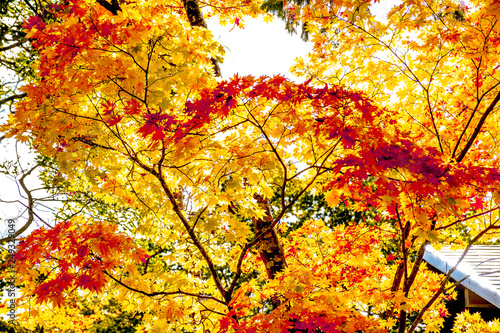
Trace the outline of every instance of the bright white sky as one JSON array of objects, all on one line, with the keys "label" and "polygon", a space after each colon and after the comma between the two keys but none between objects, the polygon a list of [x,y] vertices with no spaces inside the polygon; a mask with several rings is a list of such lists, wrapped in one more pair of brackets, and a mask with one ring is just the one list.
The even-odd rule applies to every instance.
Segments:
[{"label": "bright white sky", "polygon": [[241,29],[237,27],[233,28],[230,24],[223,27],[218,26],[216,19],[208,21],[209,28],[212,32],[215,38],[224,46],[226,51],[225,60],[221,67],[223,78],[230,78],[237,72],[240,76],[247,75],[252,75],[257,76],[266,75],[270,76],[281,74],[293,78],[289,73],[289,68],[293,65],[295,57],[306,56],[312,49],[312,43],[303,42],[298,34],[294,35],[290,35],[285,29],[285,23],[277,18],[270,23],[264,23],[262,19],[245,19],[245,28]]}]

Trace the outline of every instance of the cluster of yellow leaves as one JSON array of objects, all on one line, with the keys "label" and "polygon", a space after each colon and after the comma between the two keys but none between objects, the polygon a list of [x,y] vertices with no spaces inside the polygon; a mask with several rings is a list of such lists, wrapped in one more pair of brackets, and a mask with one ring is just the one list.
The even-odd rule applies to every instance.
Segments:
[{"label": "cluster of yellow leaves", "polygon": [[[93,257],[91,268],[99,280],[89,288],[124,302],[124,310],[134,309],[143,312],[147,331],[206,330],[278,331],[283,327],[311,327],[348,332],[360,330],[381,332],[395,325],[396,312],[418,312],[438,289],[440,277],[422,268],[409,291],[403,292],[399,283],[392,289],[398,267],[411,271],[408,256],[425,242],[449,241],[453,233],[438,232],[457,221],[470,223],[471,236],[478,234],[497,221],[475,227],[471,214],[498,207],[500,161],[495,150],[500,133],[494,98],[498,94],[497,53],[499,36],[492,14],[448,1],[405,1],[391,10],[386,23],[375,20],[367,1],[310,1],[296,12],[296,19],[305,22],[317,47],[307,61],[298,61],[294,72],[312,78],[300,85],[279,76],[271,78],[237,77],[220,83],[213,75],[213,61],[223,60],[223,50],[207,29],[189,24],[180,1],[143,1],[122,3],[116,16],[91,1],[69,1],[53,23],[47,24],[36,18],[27,23],[28,36],[39,51],[38,79],[22,88],[27,94],[1,130],[20,140],[29,140],[40,154],[56,159],[63,177],[71,184],[67,191],[90,192],[107,203],[123,205],[141,212],[129,233],[142,256],[130,253],[120,259],[95,244],[106,244],[85,238],[74,251],[67,245],[92,231],[86,222],[68,225],[60,239],[49,232],[36,232],[30,239],[33,249],[20,273],[28,295],[37,294],[39,303],[60,305],[88,281],[82,279],[78,286],[66,281],[62,292],[42,290],[43,282],[35,280],[42,274],[61,286],[58,273],[85,272],[88,257]],[[376,228],[358,225],[330,229],[313,220],[282,240],[288,267],[270,282],[251,248],[259,243],[251,222],[264,218],[268,212],[256,198],[280,194],[281,204],[270,220],[279,221],[296,198],[287,198],[290,181],[301,181],[303,190],[328,190],[326,200],[332,207],[342,202],[356,210],[375,208],[398,227],[381,224]],[[207,3],[204,12],[230,24],[259,12],[257,1],[240,2],[219,0]],[[423,317],[430,331],[439,329],[444,312],[442,297]],[[397,263],[385,258],[382,239],[396,234],[400,243]],[[99,225],[119,245],[116,229],[105,223]],[[66,272],[56,258],[72,258],[72,270]],[[46,241],[54,246],[48,254],[43,246]],[[125,253],[135,249],[128,239]],[[490,115],[482,128],[481,115]]]},{"label": "cluster of yellow leaves", "polygon": [[500,322],[498,319],[487,322],[483,319],[481,317],[479,312],[471,313],[467,310],[457,315],[452,331],[452,333],[494,333],[500,331]]},{"label": "cluster of yellow leaves", "polygon": [[[308,60],[298,64],[295,69],[297,73],[313,76],[322,82],[339,83],[371,92],[378,103],[400,111],[401,121],[409,132],[421,133],[420,142],[435,146],[448,155],[459,154],[454,149],[468,117],[458,116],[462,111],[471,116],[476,105],[481,110],[485,110],[489,103],[481,103],[481,99],[491,100],[496,92],[498,52],[497,48],[498,30],[487,2],[481,2],[481,8],[474,10],[454,1],[403,1],[390,11],[385,22],[377,20],[370,10],[366,1],[343,1],[344,7],[329,7],[322,1],[312,1],[310,5],[305,7],[300,19],[308,22],[314,37],[318,38],[315,50]],[[482,151],[472,152],[471,160],[478,158],[484,160],[482,153],[491,148],[492,140],[484,132],[481,145]],[[495,132],[490,132],[493,139],[499,135]]]},{"label": "cluster of yellow leaves", "polygon": [[[294,72],[307,78],[311,76],[321,83],[337,84],[369,92],[376,103],[398,113],[398,122],[420,147],[434,147],[442,156],[444,160],[469,170],[477,166],[489,166],[498,168],[497,143],[500,137],[496,99],[498,92],[498,66],[500,31],[497,24],[498,4],[494,1],[475,1],[467,2],[445,1],[403,1],[392,8],[385,18],[375,17],[369,1],[343,1],[336,6],[320,0],[308,2],[297,14],[295,19],[306,23],[316,47],[308,58],[299,60],[295,66]],[[409,194],[404,198],[387,197],[388,201],[399,204],[408,215],[412,215],[417,225],[428,224],[424,229],[428,229],[430,212],[436,212],[437,225],[445,226],[449,224],[449,219],[459,219],[473,211],[487,210],[487,205],[473,205],[473,200],[457,198],[464,194],[470,193],[471,189],[464,188],[455,192],[457,196],[439,195],[427,198],[423,203],[419,202],[422,197]],[[429,206],[427,214],[414,213],[415,203]],[[409,180],[409,175],[399,170],[389,177]],[[492,193],[487,190],[481,196],[485,198]],[[485,190],[480,185],[476,190]]]}]

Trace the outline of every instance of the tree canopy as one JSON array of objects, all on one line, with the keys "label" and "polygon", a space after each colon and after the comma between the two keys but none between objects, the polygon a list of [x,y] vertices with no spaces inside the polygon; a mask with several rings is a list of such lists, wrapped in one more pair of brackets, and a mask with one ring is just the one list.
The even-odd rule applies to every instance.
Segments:
[{"label": "tree canopy", "polygon": [[[120,311],[141,317],[137,326],[147,332],[392,332],[439,331],[447,314],[446,301],[454,297],[450,274],[441,277],[423,265],[424,246],[466,246],[497,241],[500,178],[498,102],[500,98],[499,54],[500,30],[497,24],[500,8],[496,1],[404,0],[392,8],[384,21],[372,13],[376,0],[242,1],[217,0],[149,1],[71,0],[52,4],[22,25],[37,60],[28,66],[34,73],[21,89],[21,96],[8,120],[0,129],[5,135],[30,145],[38,154],[44,182],[67,196],[57,224],[36,230],[21,240],[16,251],[19,317],[27,328],[44,327],[57,331],[87,329],[107,316],[100,304],[120,303]],[[216,16],[221,24],[239,24],[249,17],[274,13],[287,20],[290,29],[300,24],[315,47],[308,57],[297,60],[291,71],[304,80],[296,83],[281,75],[269,77],[237,76],[223,81],[218,64],[224,61],[224,48],[213,37],[204,19]],[[467,313],[457,318],[456,332],[468,329],[498,329],[498,322],[486,323]],[[84,300],[94,296],[90,313]]]}]

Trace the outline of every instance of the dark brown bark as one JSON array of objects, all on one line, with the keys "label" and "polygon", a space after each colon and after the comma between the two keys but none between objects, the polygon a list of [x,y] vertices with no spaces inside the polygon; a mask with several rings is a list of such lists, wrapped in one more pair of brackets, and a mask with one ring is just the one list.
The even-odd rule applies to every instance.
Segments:
[{"label": "dark brown bark", "polygon": [[193,27],[195,26],[207,28],[207,25],[203,17],[197,0],[184,0],[184,6],[188,20],[192,28]]},{"label": "dark brown bark", "polygon": [[[400,224],[402,229],[401,242],[401,249],[403,253],[403,260],[399,263],[394,276],[393,281],[391,288],[391,292],[395,293],[400,287],[402,279],[407,276],[407,260],[406,262],[407,257],[405,245],[405,241],[409,236],[411,225],[408,221],[403,228]],[[391,308],[382,313],[382,318],[384,319],[394,316],[395,308]],[[402,319],[402,312],[401,310],[399,318]],[[406,312],[404,315],[406,321]],[[407,280],[406,278],[404,284]]]},{"label": "dark brown bark", "polygon": [[16,94],[8,97],[1,100],[0,101],[0,105],[2,105],[15,100],[18,99],[20,99],[26,96],[28,94],[24,93],[21,93],[23,94]]},{"label": "dark brown bark", "polygon": [[407,315],[406,311],[402,310],[401,309],[399,316],[398,329],[398,333],[404,333],[406,328],[406,321]]},{"label": "dark brown bark", "polygon": [[254,197],[257,201],[260,207],[265,210],[265,215],[260,219],[254,218],[253,221],[256,236],[265,233],[258,245],[259,254],[262,260],[265,265],[267,274],[269,279],[274,279],[278,273],[284,270],[286,266],[286,262],[284,253],[279,241],[278,236],[274,228],[270,228],[273,223],[273,219],[271,215],[270,206],[267,199],[260,195],[255,195]]},{"label": "dark brown bark", "polygon": [[[203,17],[201,10],[199,6],[198,0],[184,0],[183,2],[187,17],[191,27],[196,27],[194,26],[201,27],[207,29],[207,25]],[[212,58],[211,57],[211,61],[213,65],[214,71],[216,76],[221,77],[221,72],[220,67],[216,59]]]},{"label": "dark brown bark", "polygon": [[98,3],[113,14],[113,15],[117,15],[120,10],[120,8],[119,4],[117,0],[111,0],[111,3],[106,1],[107,0],[97,0]]},{"label": "dark brown bark", "polygon": [[413,284],[419,271],[420,271],[420,267],[423,261],[423,257],[425,252],[425,248],[429,243],[429,241],[425,241],[420,247],[411,272],[408,278],[405,282],[403,291],[404,291],[406,296],[407,296],[409,292],[411,287]]}]

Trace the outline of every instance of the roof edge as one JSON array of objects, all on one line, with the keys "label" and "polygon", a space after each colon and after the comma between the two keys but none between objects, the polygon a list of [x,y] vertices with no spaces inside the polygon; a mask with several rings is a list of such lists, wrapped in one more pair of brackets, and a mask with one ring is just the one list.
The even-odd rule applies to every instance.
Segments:
[{"label": "roof edge", "polygon": [[[460,284],[469,289],[489,302],[498,308],[500,308],[500,295],[495,291],[485,286],[490,284],[479,276],[471,275],[467,278],[468,274],[462,270],[462,267],[458,266],[450,276],[456,281],[464,279]],[[426,246],[423,258],[425,261],[446,275],[453,266],[449,264],[442,258],[438,256],[433,248],[429,246]]]}]

